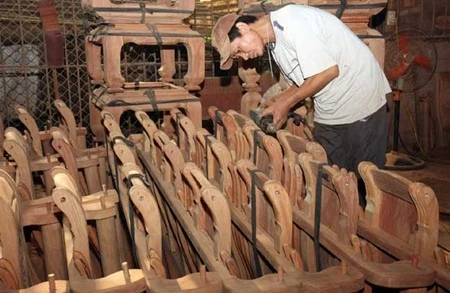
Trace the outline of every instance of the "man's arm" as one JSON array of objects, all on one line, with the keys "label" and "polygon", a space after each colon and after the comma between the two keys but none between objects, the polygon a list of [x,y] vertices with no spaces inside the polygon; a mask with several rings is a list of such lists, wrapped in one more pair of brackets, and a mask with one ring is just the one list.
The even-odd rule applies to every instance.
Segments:
[{"label": "man's arm", "polygon": [[335,78],[339,75],[339,69],[337,65],[335,65],[321,72],[306,79],[302,85],[298,87],[293,85],[272,99],[276,101],[261,113],[262,117],[269,114],[273,114],[273,121],[276,125],[278,129],[286,122],[289,110],[299,102],[307,98],[313,96],[321,90]]}]

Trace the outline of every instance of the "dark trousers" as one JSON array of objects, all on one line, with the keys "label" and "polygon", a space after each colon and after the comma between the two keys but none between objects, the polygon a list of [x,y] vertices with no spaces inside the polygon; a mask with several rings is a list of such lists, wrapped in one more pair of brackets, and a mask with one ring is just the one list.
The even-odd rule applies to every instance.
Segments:
[{"label": "dark trousers", "polygon": [[327,153],[329,164],[336,164],[340,168],[344,168],[355,173],[358,179],[359,201],[361,206],[365,207],[366,203],[365,196],[366,195],[364,183],[361,178],[358,171],[358,164],[363,161],[369,161],[375,164],[379,169],[384,169],[385,161],[385,154],[387,150],[388,131],[386,105],[379,109],[379,110],[365,118],[350,124],[334,125],[328,125],[319,123],[315,123],[314,136],[316,141],[324,147]]}]

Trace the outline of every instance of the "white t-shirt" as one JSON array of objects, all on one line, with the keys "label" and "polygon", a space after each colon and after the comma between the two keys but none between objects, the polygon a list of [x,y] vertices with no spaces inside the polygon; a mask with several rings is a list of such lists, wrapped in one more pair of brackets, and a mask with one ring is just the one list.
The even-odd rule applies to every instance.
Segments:
[{"label": "white t-shirt", "polygon": [[314,96],[315,110],[315,121],[319,123],[334,125],[351,123],[364,118],[375,112],[386,103],[386,94],[391,92],[389,84],[379,64],[370,49],[344,24],[337,17],[323,10],[309,6],[299,5],[288,5],[270,13],[270,17],[276,40],[271,51],[274,58],[280,68],[289,81],[299,86],[308,78],[325,70],[335,65],[339,66],[339,75],[319,92]]}]

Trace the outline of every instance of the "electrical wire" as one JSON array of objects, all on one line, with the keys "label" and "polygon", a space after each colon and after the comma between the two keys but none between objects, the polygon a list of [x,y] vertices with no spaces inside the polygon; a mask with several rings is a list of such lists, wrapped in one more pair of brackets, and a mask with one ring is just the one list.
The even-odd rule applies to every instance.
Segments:
[{"label": "electrical wire", "polygon": [[[426,160],[427,161],[439,164],[446,165],[450,165],[450,163],[447,163],[436,161],[431,158],[426,154],[421,145],[419,141],[417,130],[414,124],[413,118],[411,113],[409,109],[405,104],[406,103],[401,103],[405,109],[409,119],[412,130],[414,135],[415,141],[420,151],[420,152]],[[409,155],[413,156],[413,155],[406,147],[399,133],[399,137],[402,145],[406,151]],[[416,97],[416,93],[414,90],[414,97]]]}]

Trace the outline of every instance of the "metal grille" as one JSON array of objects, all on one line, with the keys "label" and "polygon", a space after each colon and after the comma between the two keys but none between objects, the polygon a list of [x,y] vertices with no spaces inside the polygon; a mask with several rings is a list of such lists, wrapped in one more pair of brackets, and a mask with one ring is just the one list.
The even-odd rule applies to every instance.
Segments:
[{"label": "metal grille", "polygon": [[[46,52],[53,49],[46,46],[37,0],[10,0],[0,2],[0,115],[4,121],[5,126],[22,127],[15,114],[14,109],[14,104],[20,104],[25,106],[35,118],[40,129],[57,124],[53,102],[55,98],[60,98],[73,110],[77,123],[85,126],[89,126],[89,100],[91,88],[87,72],[84,45],[85,28],[83,26],[83,13],[80,0],[55,0],[55,4],[59,22],[64,38],[64,65],[56,69],[48,68],[46,58]],[[160,63],[158,48],[126,44],[122,50],[122,73],[127,81],[156,81],[158,77],[156,73]],[[210,33],[212,25],[219,15],[237,8],[237,1],[215,1],[213,5],[199,0],[199,10],[187,22],[206,35]],[[178,46],[176,52],[176,71],[175,79],[182,79],[187,70],[186,49],[182,46]],[[209,45],[206,58],[206,77],[225,74],[214,69],[213,58],[219,60],[217,55]],[[113,0],[121,2],[130,2],[119,0]]]},{"label": "metal grille", "polygon": [[56,123],[55,110],[52,103],[56,97],[61,97],[74,113],[77,121],[86,127],[89,115],[89,78],[87,74],[84,53],[84,32],[82,24],[80,1],[72,1],[66,0],[56,1],[56,7],[62,32],[64,36],[64,65],[57,69],[52,69],[47,66],[46,57],[46,51],[54,49],[46,46],[37,4],[37,1],[23,0],[13,0],[0,2],[0,101],[0,114],[5,120],[5,126],[21,127],[20,123],[16,118],[13,108],[15,104],[23,104],[34,116],[40,129]]}]

